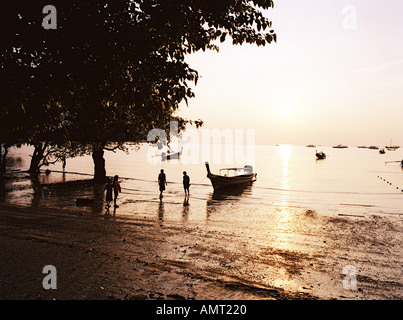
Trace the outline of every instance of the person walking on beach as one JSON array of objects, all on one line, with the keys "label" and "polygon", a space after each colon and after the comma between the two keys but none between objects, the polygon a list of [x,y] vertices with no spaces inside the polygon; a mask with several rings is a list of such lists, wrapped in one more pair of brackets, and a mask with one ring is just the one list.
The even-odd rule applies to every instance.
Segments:
[{"label": "person walking on beach", "polygon": [[120,207],[116,204],[116,202],[118,195],[121,191],[120,182],[118,180],[119,178],[117,174],[116,176],[115,174],[113,183],[114,195],[114,207],[116,208]]},{"label": "person walking on beach", "polygon": [[108,178],[107,182],[104,187],[104,190],[106,190],[106,200],[107,206],[105,207],[109,208],[110,207],[110,203],[112,200],[112,192],[113,188],[112,179],[110,178]]},{"label": "person walking on beach", "polygon": [[184,206],[188,206],[189,204],[189,192],[190,182],[190,178],[187,174],[186,171],[183,171],[183,185],[185,193]]},{"label": "person walking on beach", "polygon": [[187,195],[189,195],[190,179],[191,178],[187,175],[186,171],[183,171],[183,185],[185,193],[185,197]]},{"label": "person walking on beach", "polygon": [[164,198],[162,194],[165,189],[166,184],[167,186],[166,176],[163,169],[161,169],[159,174],[158,179],[160,194],[160,199]]}]

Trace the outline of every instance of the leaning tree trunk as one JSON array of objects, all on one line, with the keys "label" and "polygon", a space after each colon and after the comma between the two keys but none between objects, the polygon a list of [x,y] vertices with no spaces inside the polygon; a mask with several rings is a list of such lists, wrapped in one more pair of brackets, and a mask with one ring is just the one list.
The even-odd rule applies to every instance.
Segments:
[{"label": "leaning tree trunk", "polygon": [[105,182],[106,177],[105,160],[103,156],[104,152],[103,148],[97,148],[93,150],[92,155],[93,160],[94,164],[94,180],[97,181],[101,182]]},{"label": "leaning tree trunk", "polygon": [[31,160],[30,167],[28,171],[28,172],[32,174],[36,174],[39,172],[40,164],[43,158],[45,150],[46,150],[48,143],[39,143],[34,145],[34,151]]}]

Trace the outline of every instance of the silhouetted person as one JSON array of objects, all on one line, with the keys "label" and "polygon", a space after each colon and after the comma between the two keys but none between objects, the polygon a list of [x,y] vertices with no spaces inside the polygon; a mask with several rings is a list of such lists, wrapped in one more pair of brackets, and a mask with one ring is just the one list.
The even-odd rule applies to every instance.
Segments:
[{"label": "silhouetted person", "polygon": [[115,174],[113,183],[114,197],[114,207],[116,208],[120,207],[116,204],[116,200],[118,196],[118,195],[121,191],[120,182],[119,184],[118,178],[119,178],[117,174],[116,176]]},{"label": "silhouetted person", "polygon": [[104,190],[106,190],[106,198],[107,208],[111,207],[110,206],[110,202],[112,201],[112,192],[113,188],[112,179],[110,178],[108,178],[107,182],[104,187]]},{"label": "silhouetted person", "polygon": [[183,173],[183,185],[185,193],[185,194],[189,195],[190,179],[190,178],[187,174],[185,170]]},{"label": "silhouetted person", "polygon": [[165,189],[165,187],[167,184],[166,177],[163,169],[162,168],[158,177],[159,188],[160,192],[160,199],[164,198],[162,194]]}]

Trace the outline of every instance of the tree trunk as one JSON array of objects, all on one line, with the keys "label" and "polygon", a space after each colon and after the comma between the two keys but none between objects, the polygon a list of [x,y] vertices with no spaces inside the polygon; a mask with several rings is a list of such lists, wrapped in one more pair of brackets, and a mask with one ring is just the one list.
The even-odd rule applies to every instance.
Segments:
[{"label": "tree trunk", "polygon": [[101,182],[105,182],[106,178],[105,159],[103,158],[104,152],[103,148],[98,148],[93,150],[92,155],[93,160],[94,164],[94,180],[97,181]]},{"label": "tree trunk", "polygon": [[0,142],[0,180],[3,180],[6,172],[6,161],[9,147],[6,145],[3,146]]},{"label": "tree trunk", "polygon": [[33,146],[35,147],[31,160],[30,167],[28,171],[29,173],[33,174],[37,174],[39,171],[40,164],[42,159],[43,159],[45,148],[46,150],[47,144],[47,143],[41,144],[43,143],[39,143]]}]

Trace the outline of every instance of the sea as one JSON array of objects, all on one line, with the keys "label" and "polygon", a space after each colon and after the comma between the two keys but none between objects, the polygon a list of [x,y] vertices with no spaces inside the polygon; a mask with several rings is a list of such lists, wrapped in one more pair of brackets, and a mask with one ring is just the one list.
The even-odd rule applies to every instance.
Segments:
[{"label": "sea", "polygon": [[[105,151],[106,170],[109,177],[118,175],[121,183],[122,192],[119,197],[119,213],[129,216],[141,211],[151,214],[160,210],[159,190],[157,180],[160,169],[164,170],[168,182],[162,203],[167,214],[165,219],[180,220],[184,202],[184,192],[182,182],[184,170],[191,178],[190,196],[186,210],[188,220],[203,223],[214,216],[218,219],[238,219],[247,222],[250,217],[263,214],[268,210],[287,208],[311,210],[324,215],[350,215],[363,216],[372,215],[403,215],[403,171],[399,162],[403,157],[403,148],[381,154],[375,149],[353,147],[338,149],[331,146],[320,146],[312,147],[289,145],[256,145],[253,149],[254,156],[244,157],[252,161],[248,163],[231,163],[231,157],[225,158],[226,149],[222,148],[222,158],[199,153],[196,157],[184,147],[181,159],[163,161],[160,156],[162,151],[148,143],[122,151]],[[252,164],[257,177],[253,184],[232,194],[215,195],[204,164],[209,161],[212,173],[218,173],[221,168],[236,167]],[[3,197],[4,201],[14,204],[54,206],[69,208],[75,205],[75,199],[63,194],[54,199],[43,195],[39,198],[32,181],[21,179],[10,183]],[[93,163],[90,155],[67,159],[64,174],[60,163],[42,168],[40,179],[41,184],[51,184],[76,180],[91,179],[93,174]],[[9,168],[13,174],[28,168],[33,148],[26,146],[10,151]],[[77,190],[76,197],[91,197],[91,190]],[[322,151],[327,155],[326,159],[316,160],[315,151]],[[48,167],[50,174],[43,173]]]}]

